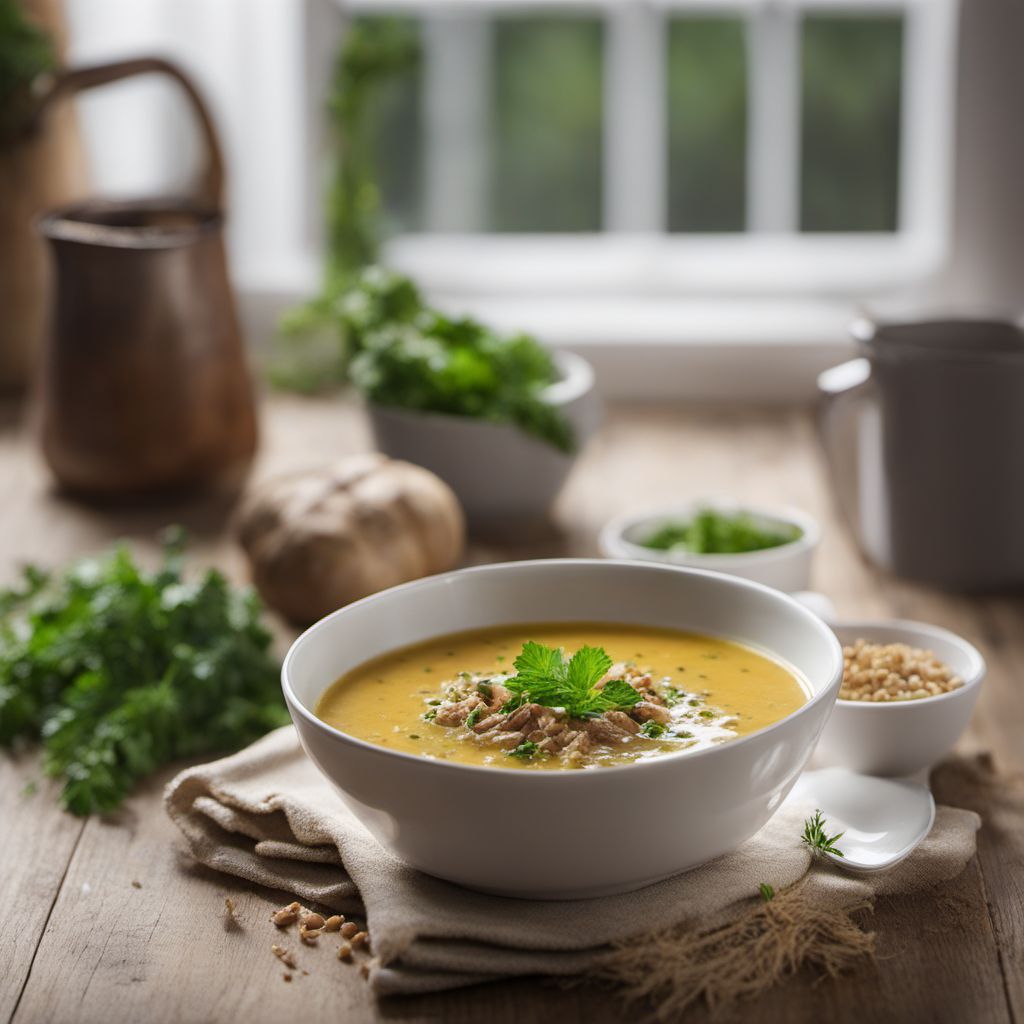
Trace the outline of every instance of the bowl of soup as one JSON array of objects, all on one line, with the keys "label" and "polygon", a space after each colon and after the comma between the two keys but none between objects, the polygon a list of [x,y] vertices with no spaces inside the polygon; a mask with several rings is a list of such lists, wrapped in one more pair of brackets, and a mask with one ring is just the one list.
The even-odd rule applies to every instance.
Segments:
[{"label": "bowl of soup", "polygon": [[740,845],[762,827],[785,798],[815,746],[836,699],[844,665],[840,645],[825,623],[788,596],[765,586],[723,574],[634,562],[560,559],[474,567],[393,588],[338,610],[309,629],[293,644],[282,667],[283,691],[304,750],[380,844],[416,869],[467,887],[508,896],[557,899],[582,898],[635,889],[705,862]]}]

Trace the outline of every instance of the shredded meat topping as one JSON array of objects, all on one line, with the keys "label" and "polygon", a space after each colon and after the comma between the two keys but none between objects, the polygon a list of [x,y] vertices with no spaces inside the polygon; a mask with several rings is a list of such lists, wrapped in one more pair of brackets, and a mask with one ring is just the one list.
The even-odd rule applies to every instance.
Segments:
[{"label": "shredded meat topping", "polygon": [[618,663],[595,685],[602,689],[612,680],[624,680],[637,691],[641,699],[629,710],[612,710],[583,719],[570,718],[564,710],[533,703],[508,707],[512,694],[502,683],[506,676],[490,677],[465,673],[443,684],[444,700],[428,702],[432,705],[424,717],[438,726],[464,730],[466,739],[512,755],[555,757],[568,767],[588,767],[601,750],[629,744],[658,742],[662,736],[684,744],[692,734],[684,730],[671,731],[670,726],[681,724],[672,709],[686,699],[687,710],[703,701],[698,695],[685,693],[668,685],[668,679],[657,684],[650,674],[626,663]]}]

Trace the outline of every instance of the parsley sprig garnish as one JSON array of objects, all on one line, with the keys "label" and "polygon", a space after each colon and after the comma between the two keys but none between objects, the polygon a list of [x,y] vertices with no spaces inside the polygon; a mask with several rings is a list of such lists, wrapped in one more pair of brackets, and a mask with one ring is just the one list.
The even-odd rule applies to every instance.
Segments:
[{"label": "parsley sprig garnish", "polygon": [[825,828],[825,820],[820,809],[815,811],[814,815],[805,821],[802,842],[807,845],[815,856],[830,854],[841,858],[845,855],[834,844],[843,837],[844,831],[828,837]]},{"label": "parsley sprig garnish", "polygon": [[628,710],[641,699],[641,694],[624,680],[610,680],[599,690],[596,685],[613,665],[612,659],[603,648],[583,646],[566,661],[561,651],[529,640],[513,663],[517,674],[505,680],[504,686],[514,695],[501,710],[509,712],[529,702],[555,708],[563,708],[570,717],[581,718],[596,716],[610,710]]}]

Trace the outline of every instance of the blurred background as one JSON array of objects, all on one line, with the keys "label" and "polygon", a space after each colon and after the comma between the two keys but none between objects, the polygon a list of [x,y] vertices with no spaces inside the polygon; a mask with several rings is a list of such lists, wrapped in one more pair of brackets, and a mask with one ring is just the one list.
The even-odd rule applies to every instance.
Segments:
[{"label": "blurred background", "polygon": [[[808,398],[816,373],[845,354],[850,317],[864,303],[1006,308],[1014,300],[1023,221],[1014,183],[1024,167],[1021,131],[1008,98],[1020,85],[1011,48],[1013,5],[990,0],[822,0],[354,0],[68,0],[67,53],[73,65],[148,52],[170,57],[192,74],[210,104],[228,156],[230,256],[251,343],[266,344],[282,311],[315,291],[321,276],[332,70],[347,24],[396,17],[416,43],[419,57],[373,89],[368,142],[383,195],[387,262],[411,275],[439,305],[477,313],[500,327],[529,329],[550,343],[585,353],[604,388],[623,395]],[[114,195],[159,193],[180,188],[195,165],[196,144],[183,101],[173,85],[152,78],[111,85],[77,101],[94,191]]]},{"label": "blurred background", "polygon": [[[347,25],[395,17],[418,47],[418,57],[372,90],[367,137],[383,197],[387,263],[409,273],[439,306],[477,313],[500,328],[530,330],[549,343],[585,353],[607,394],[800,399],[812,395],[814,376],[849,351],[848,326],[858,308],[944,307],[1005,313],[1016,307],[1024,218],[1015,184],[1024,168],[1024,135],[1010,99],[1024,84],[1013,48],[1021,17],[1012,3],[992,0],[591,0],[67,0],[67,54],[72,65],[149,52],[171,57],[194,78],[210,104],[228,158],[228,248],[250,343],[265,347],[285,309],[317,291],[325,248],[325,190],[330,178],[332,75]],[[184,102],[174,85],[151,77],[92,90],[77,101],[94,192],[105,195],[153,195],[180,188],[196,166],[198,145]]]}]

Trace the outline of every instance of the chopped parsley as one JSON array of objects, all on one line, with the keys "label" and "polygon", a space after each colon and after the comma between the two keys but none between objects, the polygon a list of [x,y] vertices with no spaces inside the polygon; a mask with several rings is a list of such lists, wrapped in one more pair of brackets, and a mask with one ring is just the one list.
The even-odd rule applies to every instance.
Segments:
[{"label": "chopped parsley", "polygon": [[508,752],[508,756],[517,758],[521,760],[529,760],[538,752],[539,748],[535,742],[531,741],[525,741],[516,747]]},{"label": "chopped parsley", "polygon": [[651,738],[660,738],[667,730],[665,725],[652,719],[645,722],[641,729],[641,733]]},{"label": "chopped parsley", "polygon": [[750,552],[776,547],[793,542],[801,536],[802,531],[794,526],[782,523],[767,528],[747,513],[726,513],[704,508],[691,519],[665,522],[641,541],[641,545],[655,550],[670,551],[687,551],[702,554],[724,554]]},{"label": "chopped parsley", "polygon": [[465,722],[466,728],[472,728],[479,720],[482,713],[482,707],[477,707],[472,710],[467,717]]}]

